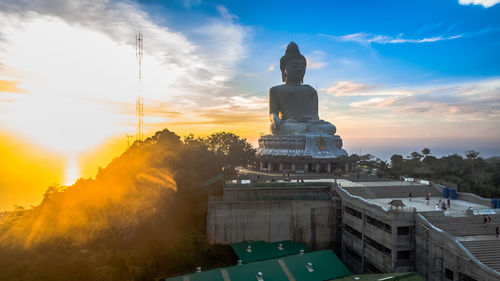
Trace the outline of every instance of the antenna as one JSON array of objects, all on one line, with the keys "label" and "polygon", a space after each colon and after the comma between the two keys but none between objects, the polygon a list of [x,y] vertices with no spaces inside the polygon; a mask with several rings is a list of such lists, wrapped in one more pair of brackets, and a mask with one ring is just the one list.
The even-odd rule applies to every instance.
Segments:
[{"label": "antenna", "polygon": [[138,125],[136,131],[136,139],[142,142],[143,138],[143,129],[144,125],[143,121],[144,113],[144,99],[142,96],[142,70],[143,48],[143,36],[140,30],[136,36],[136,56],[138,63],[138,97],[136,103],[136,114],[138,118]]}]

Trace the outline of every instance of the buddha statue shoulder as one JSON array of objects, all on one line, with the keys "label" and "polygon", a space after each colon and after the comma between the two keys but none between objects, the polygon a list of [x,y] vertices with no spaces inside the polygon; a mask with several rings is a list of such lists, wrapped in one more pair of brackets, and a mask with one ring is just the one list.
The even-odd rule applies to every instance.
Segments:
[{"label": "buddha statue shoulder", "polygon": [[307,63],[305,57],[300,52],[296,43],[292,42],[287,47],[285,54],[280,61],[280,67],[284,84],[272,87],[269,92],[269,106],[270,130],[273,135],[296,134],[315,134],[334,135],[336,131],[335,125],[320,119],[318,113],[318,95],[316,90],[309,85],[303,83]]}]

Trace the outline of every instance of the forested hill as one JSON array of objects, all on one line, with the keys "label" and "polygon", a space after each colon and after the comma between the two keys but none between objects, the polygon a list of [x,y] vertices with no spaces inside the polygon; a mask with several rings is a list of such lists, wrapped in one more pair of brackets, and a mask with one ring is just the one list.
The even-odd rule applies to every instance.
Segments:
[{"label": "forested hill", "polygon": [[196,138],[191,135],[181,140],[179,136],[167,130],[163,130],[142,142],[137,142],[107,166],[99,170],[95,179],[80,179],[74,185],[66,187],[49,186],[41,205],[28,209],[18,208],[0,223],[0,280],[153,280],[160,276],[189,271],[201,264],[215,266],[231,263],[234,257],[224,246],[208,246],[205,235],[207,196],[221,192],[222,183],[221,170],[231,171],[234,166],[253,161],[254,149],[246,141],[231,133],[217,133],[205,138]]},{"label": "forested hill", "polygon": [[465,158],[457,154],[450,155],[439,158],[432,156],[429,148],[424,148],[421,154],[415,151],[406,157],[396,154],[392,155],[389,163],[373,156],[369,154],[360,156],[353,154],[348,157],[348,160],[361,166],[377,169],[377,175],[395,178],[399,178],[405,176],[429,179],[451,187],[457,187],[459,192],[469,192],[487,198],[496,197],[500,197],[500,157],[493,157],[485,159],[480,156],[480,153],[472,150],[465,153]]}]

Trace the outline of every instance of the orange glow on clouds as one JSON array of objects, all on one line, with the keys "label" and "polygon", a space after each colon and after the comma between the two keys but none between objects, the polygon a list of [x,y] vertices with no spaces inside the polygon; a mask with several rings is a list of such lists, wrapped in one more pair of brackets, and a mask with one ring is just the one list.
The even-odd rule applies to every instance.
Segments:
[{"label": "orange glow on clouds", "polygon": [[62,182],[64,178],[63,172],[66,163],[64,156],[49,152],[21,138],[1,133],[0,135],[0,211],[12,209],[15,204],[27,207],[38,204],[48,186]]},{"label": "orange glow on clouds", "polygon": [[19,85],[19,82],[13,81],[4,80],[0,80],[0,93],[4,92],[11,93],[25,93],[25,91],[19,88],[18,83]]}]

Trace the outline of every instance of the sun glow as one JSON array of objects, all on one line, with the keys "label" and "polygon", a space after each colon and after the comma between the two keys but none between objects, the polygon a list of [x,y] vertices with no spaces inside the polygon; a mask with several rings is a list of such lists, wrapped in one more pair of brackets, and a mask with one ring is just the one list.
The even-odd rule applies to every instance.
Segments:
[{"label": "sun glow", "polygon": [[[14,81],[22,92],[18,93],[7,93],[13,102],[1,105],[0,127],[15,131],[48,148],[68,155],[81,153],[104,142],[113,136],[130,134],[135,131],[135,100],[138,94],[137,67],[135,55],[135,46],[120,43],[101,32],[70,24],[54,17],[41,17],[36,19],[22,22],[15,18],[10,19],[20,25],[2,24],[6,19],[0,19],[0,24],[6,28],[2,32],[10,46],[3,51],[2,61],[7,67],[0,70],[0,80]],[[148,78],[144,80],[144,95],[146,99],[158,99],[182,72],[165,66],[157,58],[146,56],[144,62],[145,73]],[[131,29],[130,36],[133,40],[135,30]]]},{"label": "sun glow", "polygon": [[[7,128],[19,132],[48,148],[68,154],[80,152],[99,143],[117,133],[125,133],[131,128],[128,124],[133,122],[133,115],[118,114],[128,110],[133,113],[134,87],[138,84],[131,81],[127,83],[118,81],[124,77],[132,79],[135,73],[133,51],[132,47],[120,46],[101,34],[72,26],[60,21],[48,18],[43,18],[22,25],[23,29],[17,32],[4,32],[11,36],[7,38],[14,46],[8,49],[5,64],[11,68],[23,70],[24,75],[16,78],[21,80],[19,87],[28,93],[16,95],[14,101],[5,109],[2,120]],[[100,42],[82,48],[84,42]],[[10,73],[8,69],[1,74],[8,77]],[[126,54],[130,56],[130,61],[123,60]],[[123,70],[127,63],[130,71]],[[104,95],[108,103],[102,102]],[[131,104],[119,104],[127,101]]]},{"label": "sun glow", "polygon": [[78,159],[75,157],[69,157],[67,161],[65,169],[65,180],[64,185],[71,185],[78,179],[80,175]]}]

